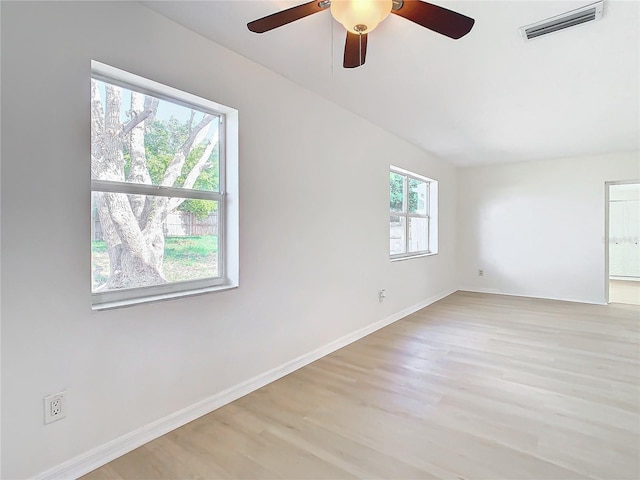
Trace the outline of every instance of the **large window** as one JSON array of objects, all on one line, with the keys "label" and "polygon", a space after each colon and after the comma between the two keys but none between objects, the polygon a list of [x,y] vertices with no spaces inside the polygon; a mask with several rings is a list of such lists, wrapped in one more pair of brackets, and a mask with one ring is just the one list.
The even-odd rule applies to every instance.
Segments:
[{"label": "large window", "polygon": [[391,167],[390,174],[390,259],[400,259],[437,253],[437,181],[419,175],[396,167]]},{"label": "large window", "polygon": [[232,198],[237,189],[237,111],[93,61],[91,85],[91,212],[92,294],[94,307],[98,308],[208,291],[237,285],[237,207]]}]

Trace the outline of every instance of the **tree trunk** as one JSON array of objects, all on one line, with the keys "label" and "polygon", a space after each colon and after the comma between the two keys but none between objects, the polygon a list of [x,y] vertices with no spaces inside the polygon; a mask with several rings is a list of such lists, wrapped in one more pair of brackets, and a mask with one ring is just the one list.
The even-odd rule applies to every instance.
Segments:
[{"label": "tree trunk", "polygon": [[[141,122],[130,131],[130,168],[127,181],[133,183],[146,184],[151,185],[152,181],[147,167],[147,163],[144,140],[145,128],[145,122]],[[146,225],[146,220],[151,206],[149,197],[144,195],[129,195],[129,201],[140,228],[144,229]],[[136,92],[132,92],[131,97],[131,109],[134,115],[141,115],[144,110],[144,96]]]},{"label": "tree trunk", "polygon": [[[99,217],[104,231],[110,263],[110,275],[108,281],[98,290],[108,290],[155,285],[167,282],[161,272],[163,245],[159,248],[152,248],[142,231],[137,219],[144,216],[145,201],[149,197],[108,192],[99,192],[96,199]],[[101,180],[124,181],[124,129],[120,118],[122,102],[121,88],[106,84],[106,96],[104,122],[95,119],[94,125],[98,133],[92,140],[92,152],[102,155],[93,167],[93,177]],[[130,145],[132,160],[133,179],[138,183],[151,183],[144,152],[144,118],[142,114],[142,96],[134,94],[132,100],[132,110],[138,123],[129,122]],[[101,108],[99,92],[96,86],[92,83],[92,107],[94,116],[99,116]],[[152,236],[157,244],[157,234]]]}]

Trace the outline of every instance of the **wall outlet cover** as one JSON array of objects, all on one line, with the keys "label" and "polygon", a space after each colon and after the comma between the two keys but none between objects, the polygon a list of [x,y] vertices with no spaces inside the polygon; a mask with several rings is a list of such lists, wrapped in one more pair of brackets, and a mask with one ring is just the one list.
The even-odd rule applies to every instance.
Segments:
[{"label": "wall outlet cover", "polygon": [[44,423],[48,424],[66,417],[65,392],[62,392],[44,397]]}]

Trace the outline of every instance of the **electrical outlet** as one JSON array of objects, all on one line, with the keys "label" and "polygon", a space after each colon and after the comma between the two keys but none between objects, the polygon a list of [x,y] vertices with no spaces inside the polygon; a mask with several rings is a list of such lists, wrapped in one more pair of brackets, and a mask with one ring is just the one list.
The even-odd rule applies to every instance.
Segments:
[{"label": "electrical outlet", "polygon": [[379,302],[382,303],[386,297],[386,291],[385,289],[381,289],[379,292]]},{"label": "electrical outlet", "polygon": [[61,392],[56,394],[44,397],[44,423],[48,424],[66,417],[65,398],[65,392]]},{"label": "electrical outlet", "polygon": [[484,271],[483,269],[479,269],[478,272],[478,276],[482,276],[480,277],[484,276]]}]

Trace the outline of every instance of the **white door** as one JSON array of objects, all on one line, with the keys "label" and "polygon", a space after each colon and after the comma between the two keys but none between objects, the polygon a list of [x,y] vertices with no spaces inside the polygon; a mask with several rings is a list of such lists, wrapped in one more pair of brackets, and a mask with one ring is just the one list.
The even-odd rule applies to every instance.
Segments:
[{"label": "white door", "polygon": [[611,185],[609,212],[609,272],[611,277],[640,278],[640,184],[626,184],[624,185]]}]

